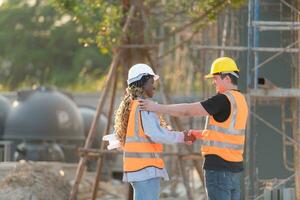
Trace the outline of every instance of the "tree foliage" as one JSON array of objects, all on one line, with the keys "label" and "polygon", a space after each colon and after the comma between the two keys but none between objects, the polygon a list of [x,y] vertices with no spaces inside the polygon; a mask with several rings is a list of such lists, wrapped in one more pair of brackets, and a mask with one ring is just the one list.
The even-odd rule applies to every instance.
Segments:
[{"label": "tree foliage", "polygon": [[[121,60],[119,64],[124,85],[126,85],[125,77],[129,67],[138,62],[145,62],[151,64],[151,66],[156,67],[158,54],[162,56],[174,54],[174,50],[186,44],[191,44],[194,36],[207,24],[215,20],[218,15],[226,8],[231,7],[237,7],[242,4],[244,0],[152,0],[123,0],[119,1],[109,0],[52,0],[54,6],[63,13],[73,16],[77,23],[83,25],[85,29],[95,37],[89,37],[82,40],[85,44],[96,44],[103,54],[109,52],[115,55],[115,49],[122,50]],[[121,30],[132,6],[136,8],[129,27],[129,32],[124,34]],[[168,85],[174,84],[167,80]],[[164,69],[168,66],[164,63]],[[172,66],[173,69],[178,66]],[[179,35],[180,39],[176,39]],[[174,83],[176,85],[181,83]]]},{"label": "tree foliage", "polygon": [[[246,0],[161,0],[159,1],[155,0],[135,1],[125,0],[121,1],[105,0],[52,0],[53,4],[62,12],[72,15],[78,23],[82,24],[89,33],[93,33],[96,37],[92,38],[86,38],[83,42],[90,43],[96,43],[102,52],[106,52],[111,51],[114,46],[120,45],[121,26],[124,22],[124,15],[126,15],[130,5],[136,3],[139,7],[139,11],[135,17],[144,19],[145,26],[145,30],[138,30],[143,33],[146,39],[145,43],[155,43],[156,40],[159,40],[158,31],[159,27],[164,27],[166,34],[173,32],[180,28],[183,24],[196,20],[198,21],[191,26],[191,30],[196,29],[204,22],[200,19],[198,19],[203,13],[207,13],[207,18],[202,19],[207,23],[215,18],[225,6],[238,7]],[[136,33],[136,30],[132,32]]]},{"label": "tree foliage", "polygon": [[[9,0],[0,7],[0,79],[0,84],[13,89],[30,84],[50,84],[65,87],[75,83],[79,84],[94,80],[102,75],[109,63],[115,47],[126,44],[154,44],[171,39],[175,34],[184,30],[195,32],[214,19],[225,7],[238,7],[244,0],[162,0],[146,0],[142,1],[134,0],[124,0],[120,1],[108,0],[37,0],[33,1],[21,0]],[[126,36],[126,41],[121,41],[122,28],[131,5],[137,6],[130,32]],[[139,49],[133,50],[127,50],[124,60],[134,59],[134,54],[139,53],[143,56],[148,54]],[[130,66],[134,61],[129,61],[123,66]],[[26,2],[35,2],[31,4]]]},{"label": "tree foliage", "polygon": [[1,46],[0,51],[0,81],[1,85],[10,89],[15,89],[21,86],[29,86],[33,84],[40,85],[54,85],[60,87],[65,87],[75,83],[84,83],[89,80],[94,80],[103,74],[109,64],[111,59],[109,55],[104,55],[99,52],[98,48],[94,45],[89,46],[81,44],[77,41],[81,38],[95,37],[84,29],[82,25],[75,23],[72,16],[58,12],[45,0],[30,1],[18,0],[8,0],[0,8],[0,42]]},{"label": "tree foliage", "polygon": [[93,44],[97,44],[98,48],[104,53],[107,53],[109,48],[114,44],[116,44],[119,37],[120,30],[121,12],[121,4],[117,1],[88,0],[84,1],[64,0],[52,0],[53,4],[61,13],[65,13],[69,14],[73,16],[75,21],[83,26],[85,31],[93,35],[92,37],[81,38],[81,42],[87,45]]}]

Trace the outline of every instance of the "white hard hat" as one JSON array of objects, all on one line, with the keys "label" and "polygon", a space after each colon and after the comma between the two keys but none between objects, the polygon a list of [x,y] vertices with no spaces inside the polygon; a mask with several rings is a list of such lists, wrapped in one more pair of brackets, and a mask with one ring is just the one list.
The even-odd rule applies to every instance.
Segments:
[{"label": "white hard hat", "polygon": [[127,82],[128,84],[128,85],[134,82],[139,80],[145,75],[152,75],[154,76],[154,80],[158,80],[159,78],[159,76],[155,74],[151,67],[145,64],[139,63],[141,64],[136,64],[134,65],[129,69]]}]

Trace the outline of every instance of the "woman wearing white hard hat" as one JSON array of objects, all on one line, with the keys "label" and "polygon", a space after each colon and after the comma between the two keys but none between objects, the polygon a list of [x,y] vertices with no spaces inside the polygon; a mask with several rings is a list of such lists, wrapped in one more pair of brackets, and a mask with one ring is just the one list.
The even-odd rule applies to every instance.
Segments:
[{"label": "woman wearing white hard hat", "polygon": [[160,183],[160,179],[168,180],[169,178],[163,161],[161,155],[163,148],[162,143],[167,144],[182,143],[191,139],[182,132],[175,131],[171,131],[167,129],[163,120],[159,118],[157,114],[153,112],[141,111],[137,101],[138,98],[152,98],[155,90],[154,81],[160,77],[153,72],[152,68],[145,64],[136,64],[130,68],[127,81],[128,85],[126,92],[115,115],[115,131],[121,143],[124,152],[123,157],[123,171],[124,169],[123,181],[130,182],[134,190],[134,200],[154,200],[159,199]]}]

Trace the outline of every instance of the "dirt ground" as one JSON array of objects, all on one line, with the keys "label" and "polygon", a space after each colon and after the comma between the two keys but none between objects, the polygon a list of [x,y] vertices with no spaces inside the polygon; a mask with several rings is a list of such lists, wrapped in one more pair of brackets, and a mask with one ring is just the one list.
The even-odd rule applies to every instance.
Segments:
[{"label": "dirt ground", "polygon": [[68,196],[71,187],[64,177],[54,173],[48,169],[45,165],[41,165],[30,163],[21,163],[15,166],[17,167],[9,173],[4,179],[0,181],[0,199],[3,200],[62,200],[66,200]]},{"label": "dirt ground", "polygon": [[[55,162],[7,162],[0,164],[0,200],[67,200],[70,192],[71,186],[74,182],[75,173],[77,168],[77,164],[71,164]],[[107,181],[100,181],[99,187],[97,195],[97,200],[126,200],[128,196],[129,185],[117,179],[111,179]],[[175,179],[174,175],[170,181],[162,181],[161,190],[161,200],[187,200],[186,191],[179,176]],[[80,182],[77,200],[90,200],[92,192],[93,184],[95,177],[95,172],[85,172],[85,174]],[[194,197],[199,200],[204,199],[198,180],[190,180],[192,181]],[[175,188],[173,187],[174,183],[178,184]],[[198,177],[195,174],[194,177]]]},{"label": "dirt ground", "polygon": [[[71,186],[74,182],[75,172],[78,164],[69,164],[54,162],[12,162],[10,163],[0,163],[0,200],[67,200],[70,192]],[[97,199],[106,200],[117,200],[126,199],[126,194],[129,186],[120,181],[111,179],[113,180],[104,182],[100,181]],[[86,172],[81,182],[80,182],[77,200],[90,200],[95,176],[95,173]]]}]

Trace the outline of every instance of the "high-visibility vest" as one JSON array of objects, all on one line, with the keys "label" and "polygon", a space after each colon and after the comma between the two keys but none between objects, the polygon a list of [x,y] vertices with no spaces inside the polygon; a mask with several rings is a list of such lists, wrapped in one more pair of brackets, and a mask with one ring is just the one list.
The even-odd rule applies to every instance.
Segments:
[{"label": "high-visibility vest", "polygon": [[244,96],[240,92],[231,90],[224,93],[230,101],[231,109],[228,119],[223,122],[218,122],[214,120],[213,116],[208,116],[206,119],[206,123],[205,128],[203,132],[203,137],[201,138],[202,142],[201,150],[203,155],[215,154],[227,161],[234,162],[239,162],[243,161],[243,155],[245,139],[245,132],[246,124],[248,116],[248,107]]},{"label": "high-visibility vest", "polygon": [[154,143],[144,132],[141,121],[141,115],[140,110],[138,106],[138,102],[134,99],[131,103],[131,105],[128,123],[125,142],[123,149],[123,168],[124,172],[131,172],[140,170],[147,167],[151,166],[163,169],[164,167],[164,162],[161,157],[161,154],[163,150],[163,144]]}]

